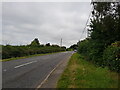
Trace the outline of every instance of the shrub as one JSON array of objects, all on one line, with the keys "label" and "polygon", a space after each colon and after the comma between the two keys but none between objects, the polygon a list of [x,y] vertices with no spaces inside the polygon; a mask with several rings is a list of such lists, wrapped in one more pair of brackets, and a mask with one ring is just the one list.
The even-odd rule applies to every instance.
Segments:
[{"label": "shrub", "polygon": [[85,40],[78,43],[78,53],[85,55],[89,54],[87,53],[88,51],[89,44],[88,46],[89,41],[87,40]]},{"label": "shrub", "polygon": [[78,47],[78,53],[82,54],[86,59],[87,60],[88,60],[94,63],[95,65],[103,67],[107,66],[110,70],[116,71],[119,72],[120,68],[120,42],[116,42],[111,44],[111,45],[106,48],[104,48],[104,44],[103,44],[99,42],[94,42],[96,41],[92,42],[91,40],[85,40],[81,42],[79,42]]},{"label": "shrub", "polygon": [[24,46],[17,46],[5,45],[7,46],[2,46],[2,59],[5,59],[15,57],[27,56],[28,55],[39,54],[50,53],[54,52],[65,51],[65,48],[58,47],[46,46],[41,46],[43,47],[39,46],[29,46],[31,45]]},{"label": "shrub", "polygon": [[117,42],[113,43],[111,43],[113,44],[109,46],[104,50],[103,57],[103,62],[105,66],[108,66],[110,70],[114,70],[115,71],[120,72],[119,70],[120,68],[120,46],[116,44]]},{"label": "shrub", "polygon": [[79,42],[78,47],[78,53],[79,53],[85,56],[86,60],[88,60],[96,64],[97,65],[102,66],[102,58],[103,48],[103,44],[99,42],[94,42],[91,40],[86,39],[86,40]]}]

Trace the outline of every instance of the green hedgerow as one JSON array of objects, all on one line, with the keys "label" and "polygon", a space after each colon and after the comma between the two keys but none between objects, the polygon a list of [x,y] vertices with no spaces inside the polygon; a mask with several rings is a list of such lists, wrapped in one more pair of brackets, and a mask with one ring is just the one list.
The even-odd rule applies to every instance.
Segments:
[{"label": "green hedgerow", "polygon": [[109,46],[104,50],[103,57],[103,64],[104,62],[105,66],[108,66],[110,70],[113,70],[119,72],[120,66],[120,47],[118,47],[118,45],[113,44]]}]

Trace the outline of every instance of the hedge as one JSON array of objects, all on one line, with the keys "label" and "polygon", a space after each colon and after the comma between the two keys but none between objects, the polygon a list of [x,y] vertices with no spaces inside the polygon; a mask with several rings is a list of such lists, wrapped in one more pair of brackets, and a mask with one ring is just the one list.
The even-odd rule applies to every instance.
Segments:
[{"label": "hedge", "polygon": [[45,46],[44,47],[38,46],[35,47],[31,46],[17,46],[5,45],[7,46],[2,46],[2,59],[5,59],[15,57],[19,57],[31,55],[36,54],[52,53],[54,52],[65,51],[65,49],[60,47]]}]

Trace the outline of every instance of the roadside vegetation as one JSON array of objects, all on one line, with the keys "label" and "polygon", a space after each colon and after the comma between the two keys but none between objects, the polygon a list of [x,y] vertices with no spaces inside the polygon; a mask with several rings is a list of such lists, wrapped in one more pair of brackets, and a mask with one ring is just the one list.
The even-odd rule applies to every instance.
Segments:
[{"label": "roadside vegetation", "polygon": [[59,80],[57,84],[57,88],[118,88],[118,73],[110,71],[107,67],[104,68],[96,66],[92,63],[85,60],[84,56],[81,55],[77,53],[75,53],[71,58],[67,66],[67,67]]},{"label": "roadside vegetation", "polygon": [[[37,56],[47,55],[52,54],[59,53],[61,52],[52,52],[54,53],[49,53],[41,54],[37,54],[25,56],[20,57],[16,57],[5,59],[1,59],[0,61],[2,62],[14,60],[23,59],[32,57]],[[65,51],[60,51],[63,52]]]},{"label": "roadside vegetation", "polygon": [[78,42],[78,53],[83,55],[84,57],[85,55],[86,60],[91,62],[98,66],[105,67],[107,66],[110,70],[118,72],[120,72],[120,3],[118,2],[94,2],[92,3],[93,7],[92,16],[90,24],[90,29],[88,30],[90,33],[90,37],[82,41]]},{"label": "roadside vegetation", "polygon": [[66,47],[61,47],[57,45],[50,45],[50,43],[48,43],[45,45],[40,45],[40,44],[37,38],[36,38],[30,43],[32,44],[26,45],[17,46],[7,45],[2,45],[2,59],[7,59],[12,60],[8,58],[10,58],[14,59],[14,58],[19,57],[23,57],[26,56],[24,57],[32,55],[35,56],[35,54],[41,54],[52,53],[64,51],[66,50]]},{"label": "roadside vegetation", "polygon": [[60,88],[118,88],[118,84],[120,72],[120,2],[94,2],[90,3],[93,5],[92,15],[88,31],[90,33],[89,37],[77,43],[77,52],[79,53],[74,54],[71,58],[66,69],[62,75],[58,83],[57,87]]}]

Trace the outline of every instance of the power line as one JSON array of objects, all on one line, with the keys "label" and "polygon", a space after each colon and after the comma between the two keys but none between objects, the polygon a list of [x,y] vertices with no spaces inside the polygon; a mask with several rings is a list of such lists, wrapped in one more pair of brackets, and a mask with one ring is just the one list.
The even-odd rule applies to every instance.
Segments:
[{"label": "power line", "polygon": [[84,32],[87,26],[87,24],[91,15],[92,11],[93,10],[91,10],[88,17],[87,21],[83,30],[80,38],[81,39]]}]

